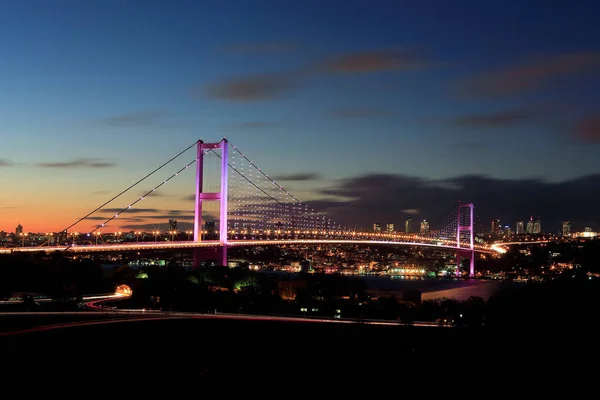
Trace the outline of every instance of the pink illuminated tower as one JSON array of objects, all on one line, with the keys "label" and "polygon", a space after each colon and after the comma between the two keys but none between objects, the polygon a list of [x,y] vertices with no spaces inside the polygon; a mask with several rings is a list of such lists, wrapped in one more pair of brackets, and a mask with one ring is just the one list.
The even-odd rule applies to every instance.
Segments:
[{"label": "pink illuminated tower", "polygon": [[[474,240],[473,225],[474,211],[474,207],[473,203],[465,203],[465,204],[458,202],[457,223],[456,244],[457,248],[456,257],[456,276],[460,277],[460,265],[462,256],[467,256],[470,262],[469,275],[471,278],[475,277],[475,263]],[[468,247],[460,247],[465,244],[461,242],[461,232],[466,231],[469,233],[469,240]],[[464,221],[468,219],[468,225],[463,225]]]},{"label": "pink illuminated tower", "polygon": [[[201,241],[202,237],[202,206],[205,201],[220,201],[219,226],[219,247],[217,257],[221,265],[227,265],[227,257],[228,223],[227,219],[228,203],[228,140],[224,138],[220,143],[205,143],[200,139],[197,146],[195,207],[194,226],[194,241]],[[212,149],[221,149],[221,178],[220,191],[211,193],[203,191],[203,181],[204,153]],[[199,248],[194,251],[194,266],[199,265],[200,258],[207,253]]]}]

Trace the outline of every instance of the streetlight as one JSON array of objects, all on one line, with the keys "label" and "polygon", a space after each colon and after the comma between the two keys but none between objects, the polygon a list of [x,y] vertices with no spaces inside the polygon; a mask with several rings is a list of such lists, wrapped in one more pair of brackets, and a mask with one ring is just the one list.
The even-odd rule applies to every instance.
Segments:
[{"label": "streetlight", "polygon": [[25,247],[25,239],[28,234],[26,233],[20,233],[20,235],[22,238],[22,247]]},{"label": "streetlight", "polygon": [[190,239],[192,233],[194,233],[190,230],[186,231],[186,232],[188,236],[188,242]]},{"label": "streetlight", "polygon": [[51,242],[53,238],[53,233],[49,233],[47,234],[48,236],[48,247],[49,247]]},{"label": "streetlight", "polygon": [[95,242],[97,246],[98,244],[98,240],[101,235],[101,233],[97,231],[95,233],[94,231],[95,238],[96,236],[96,240]]},{"label": "streetlight", "polygon": [[142,233],[138,231],[136,233],[135,231],[136,237],[136,242],[139,242],[139,235]]},{"label": "streetlight", "polygon": [[157,242],[157,236],[159,235],[160,231],[157,230],[153,232],[154,236],[155,242]]},{"label": "streetlight", "polygon": [[77,232],[73,232],[72,235],[72,244],[74,247],[75,243],[75,236],[79,234]]},{"label": "streetlight", "polygon": [[170,231],[171,237],[171,241],[175,240],[174,239],[174,235],[175,236],[177,232],[175,230],[171,230],[173,231]]}]

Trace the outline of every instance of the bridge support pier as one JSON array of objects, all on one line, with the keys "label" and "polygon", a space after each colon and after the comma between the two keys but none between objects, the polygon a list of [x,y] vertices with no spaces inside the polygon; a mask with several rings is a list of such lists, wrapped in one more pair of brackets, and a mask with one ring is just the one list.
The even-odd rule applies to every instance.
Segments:
[{"label": "bridge support pier", "polygon": [[193,268],[197,268],[201,266],[205,262],[219,266],[228,266],[227,251],[227,246],[219,246],[217,247],[213,247],[197,248],[193,250]]},{"label": "bridge support pier", "polygon": [[461,277],[461,262],[463,257],[469,257],[469,277],[474,279],[475,275],[475,250],[460,250],[456,252],[456,277]]}]

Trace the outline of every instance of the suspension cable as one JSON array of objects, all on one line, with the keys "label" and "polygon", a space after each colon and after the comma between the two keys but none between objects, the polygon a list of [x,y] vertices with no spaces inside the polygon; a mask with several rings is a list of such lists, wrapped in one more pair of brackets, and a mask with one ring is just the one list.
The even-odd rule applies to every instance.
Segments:
[{"label": "suspension cable", "polygon": [[199,142],[197,141],[160,166],[147,175],[142,178],[118,194],[86,215],[64,229],[59,232],[66,231],[76,225],[96,212],[116,199],[158,171],[177,158],[194,146]]}]

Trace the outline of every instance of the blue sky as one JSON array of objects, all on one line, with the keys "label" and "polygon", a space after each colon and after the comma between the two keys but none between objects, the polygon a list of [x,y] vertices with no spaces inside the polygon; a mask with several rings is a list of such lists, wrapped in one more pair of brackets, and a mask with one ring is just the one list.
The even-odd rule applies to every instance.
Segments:
[{"label": "blue sky", "polygon": [[[475,174],[494,181],[533,179],[538,185],[561,185],[598,172],[600,133],[600,47],[598,22],[600,3],[592,1],[508,1],[498,2],[460,1],[64,1],[0,0],[0,184],[9,189],[0,194],[0,230],[12,230],[18,221],[26,221],[33,229],[52,229],[52,223],[41,213],[32,220],[31,208],[63,207],[65,223],[100,201],[89,193],[118,191],[198,139],[218,142],[224,135],[269,174],[282,176],[301,173],[319,173],[319,180],[286,182],[292,191],[296,188],[309,199],[326,199],[327,192],[372,173],[439,181]],[[576,218],[549,206],[509,213],[501,208],[509,199],[482,206],[484,218],[500,216],[509,221],[540,213],[546,219]],[[391,211],[397,225],[405,218],[399,210],[423,207],[409,202]],[[41,189],[59,187],[44,197],[43,207],[38,196]],[[596,221],[596,215],[580,215],[581,224]],[[173,190],[188,194],[190,189],[183,182]],[[366,216],[364,222],[380,216]]]}]

